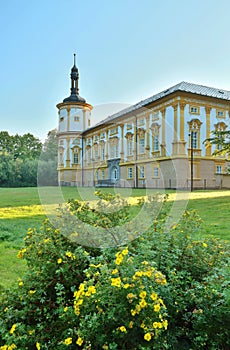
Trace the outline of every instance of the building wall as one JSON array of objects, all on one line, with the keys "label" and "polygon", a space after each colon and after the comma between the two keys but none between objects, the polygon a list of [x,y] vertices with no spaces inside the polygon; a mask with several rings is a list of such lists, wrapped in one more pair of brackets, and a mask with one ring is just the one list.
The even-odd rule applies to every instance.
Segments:
[{"label": "building wall", "polygon": [[184,94],[182,98],[178,95],[168,100],[156,101],[146,109],[133,112],[108,124],[102,124],[98,127],[87,130],[90,122],[90,109],[83,106],[61,106],[59,113],[59,175],[60,183],[81,186],[107,185],[118,180],[121,187],[178,188],[190,189],[191,183],[191,141],[193,137],[193,172],[194,188],[215,188],[217,183],[215,174],[219,171],[224,171],[226,160],[222,157],[212,158],[213,146],[204,144],[204,140],[209,137],[212,130],[228,128],[229,122],[229,106],[222,101],[218,101],[203,97],[196,98],[190,94]]}]

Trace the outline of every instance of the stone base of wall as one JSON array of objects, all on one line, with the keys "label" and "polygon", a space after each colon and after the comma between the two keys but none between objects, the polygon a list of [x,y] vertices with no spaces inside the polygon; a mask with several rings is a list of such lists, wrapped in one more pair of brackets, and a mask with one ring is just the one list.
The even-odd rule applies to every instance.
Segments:
[{"label": "stone base of wall", "polygon": [[[127,165],[123,162],[119,169],[119,180],[114,183],[114,187],[135,188],[135,187],[142,188],[176,189],[186,190],[190,190],[191,186],[191,163],[189,159],[187,157],[170,159],[170,158],[159,159],[155,162],[151,161],[139,162],[137,164]],[[200,189],[230,188],[230,175],[221,175],[215,173],[216,169],[216,158],[210,159],[206,159],[199,157],[195,157],[193,164],[193,189]],[[59,184],[63,186],[72,186],[95,187],[100,183],[101,188],[103,181],[111,182],[112,180],[108,178],[109,174],[108,169],[99,167],[95,168],[77,169],[71,168],[59,170]],[[128,177],[127,168],[133,165],[133,178],[128,180],[127,175]],[[139,178],[140,170],[140,166],[144,166],[144,178]],[[158,177],[154,176],[154,168],[157,165],[159,169]],[[104,174],[104,179],[101,178],[101,173],[102,169]]]}]

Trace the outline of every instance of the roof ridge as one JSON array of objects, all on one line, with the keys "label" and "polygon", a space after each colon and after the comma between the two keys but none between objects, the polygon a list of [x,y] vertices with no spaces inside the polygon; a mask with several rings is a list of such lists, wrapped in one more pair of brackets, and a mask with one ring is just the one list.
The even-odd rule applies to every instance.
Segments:
[{"label": "roof ridge", "polygon": [[207,96],[219,99],[230,101],[230,91],[224,89],[216,88],[211,87],[199,84],[192,83],[184,81],[181,82],[147,98],[136,103],[111,115],[100,121],[90,128],[84,131],[87,131],[96,127],[104,123],[110,122],[121,116],[131,112],[134,112],[138,109],[144,107],[153,102],[161,99],[177,91],[183,91],[203,96]]}]

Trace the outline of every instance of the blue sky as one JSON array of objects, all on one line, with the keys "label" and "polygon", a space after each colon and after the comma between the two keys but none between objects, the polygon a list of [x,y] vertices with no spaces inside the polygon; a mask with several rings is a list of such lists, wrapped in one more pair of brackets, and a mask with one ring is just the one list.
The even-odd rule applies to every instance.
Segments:
[{"label": "blue sky", "polygon": [[[0,0],[0,31],[1,53],[0,57],[1,77],[0,112],[0,131],[5,130],[12,134],[30,132],[43,140],[49,131],[57,126],[57,112],[56,105],[69,95],[70,83],[69,76],[73,61],[73,53],[77,52],[77,63],[80,75],[80,95],[94,106],[108,106],[112,104],[119,108],[129,104],[133,104],[183,80],[219,88],[230,90],[230,66],[229,23],[230,4],[229,0],[183,0],[165,1],[147,0],[138,1],[134,0],[37,0]],[[101,118],[106,117],[107,112],[103,110]]]}]

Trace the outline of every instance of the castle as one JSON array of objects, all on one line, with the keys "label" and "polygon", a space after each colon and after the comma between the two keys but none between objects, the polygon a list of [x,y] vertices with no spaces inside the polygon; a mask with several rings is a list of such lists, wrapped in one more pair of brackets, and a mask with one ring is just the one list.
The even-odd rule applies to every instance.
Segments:
[{"label": "castle", "polygon": [[57,105],[59,113],[58,134],[58,164],[59,184],[73,186],[96,186],[101,187],[116,186],[138,188],[142,187],[155,188],[166,188],[189,189],[192,181],[193,188],[216,188],[218,184],[218,175],[225,172],[227,161],[223,156],[213,157],[214,146],[208,143],[203,143],[205,139],[209,138],[213,130],[226,130],[229,124],[230,112],[230,91],[182,82],[136,104],[110,116],[91,127],[91,113],[93,106],[80,96],[78,87],[79,73],[74,57],[74,64],[71,70],[71,95]]}]

